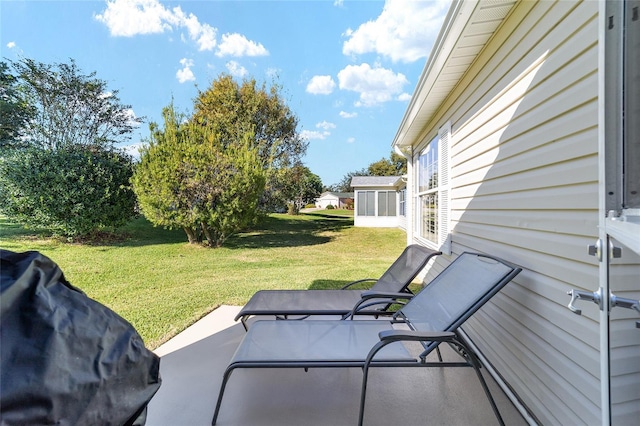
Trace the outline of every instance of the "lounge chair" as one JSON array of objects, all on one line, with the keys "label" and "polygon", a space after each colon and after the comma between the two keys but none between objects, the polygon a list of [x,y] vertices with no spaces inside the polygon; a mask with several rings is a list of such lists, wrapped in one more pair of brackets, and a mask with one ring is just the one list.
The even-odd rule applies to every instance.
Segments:
[{"label": "lounge chair", "polygon": [[[369,282],[376,282],[368,291],[390,293],[411,293],[408,289],[409,285],[432,257],[442,253],[417,245],[409,245],[381,277],[377,279],[369,278],[359,280],[349,283],[341,289],[333,290],[262,290],[255,293],[234,319],[240,319],[244,327],[248,329],[246,321],[251,316],[273,316],[286,319],[292,316],[331,315],[347,316],[356,304],[361,301],[363,290],[349,289],[354,285]],[[374,314],[378,315],[385,312],[390,305],[389,301],[374,298],[369,296],[366,306],[361,306],[359,314]]]},{"label": "lounge chair", "polygon": [[[500,424],[504,424],[500,414],[480,371],[481,363],[459,334],[459,327],[503,287],[519,273],[521,269],[495,257],[471,253],[463,253],[416,295],[401,295],[410,301],[392,316],[391,321],[383,320],[321,320],[289,321],[264,320],[256,321],[245,335],[224,374],[212,422],[216,423],[223,399],[224,390],[232,372],[238,368],[326,368],[357,367],[363,369],[363,377],[358,425],[363,425],[368,373],[370,367],[473,367]],[[426,356],[442,343],[448,343],[463,357],[457,361],[427,361]],[[401,342],[420,342],[422,346],[418,354],[406,346]]]}]

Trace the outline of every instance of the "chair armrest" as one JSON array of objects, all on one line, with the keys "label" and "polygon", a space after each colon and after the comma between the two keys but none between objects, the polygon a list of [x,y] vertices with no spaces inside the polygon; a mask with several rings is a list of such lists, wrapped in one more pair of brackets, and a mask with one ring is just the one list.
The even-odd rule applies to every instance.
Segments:
[{"label": "chair armrest", "polygon": [[[407,303],[399,300],[407,300],[412,298],[415,294],[409,293],[381,292],[369,291],[364,291],[361,295],[361,299],[356,304],[348,315],[344,316],[343,319],[353,318],[357,314],[363,309],[370,308],[371,306],[387,304],[388,305],[395,303],[399,304],[403,304]],[[385,311],[380,310],[380,314],[384,314]],[[378,299],[371,302],[367,302],[372,299]]]},{"label": "chair armrest", "polygon": [[398,292],[378,292],[368,290],[370,291],[365,291],[361,293],[361,300],[366,300],[374,298],[388,299],[397,300],[408,300],[414,297],[414,294],[410,293]]},{"label": "chair armrest", "polygon": [[454,340],[457,335],[453,332],[424,332],[408,330],[386,330],[379,333],[380,340],[384,342],[403,341],[415,341],[424,342],[428,341],[433,342],[444,342]]},{"label": "chair armrest", "polygon": [[362,279],[355,281],[351,282],[343,286],[341,289],[346,289],[354,285],[361,283],[370,281],[374,282],[378,280],[377,279],[371,278],[364,278],[366,279]]}]

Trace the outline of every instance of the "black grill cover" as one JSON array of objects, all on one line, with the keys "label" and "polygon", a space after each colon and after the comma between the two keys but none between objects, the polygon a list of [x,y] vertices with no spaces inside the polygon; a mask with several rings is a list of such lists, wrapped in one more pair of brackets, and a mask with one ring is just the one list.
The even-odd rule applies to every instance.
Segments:
[{"label": "black grill cover", "polygon": [[43,425],[49,424],[72,425],[129,425],[144,424],[146,420],[146,406],[160,386],[159,358],[145,347],[143,341],[132,325],[103,305],[91,299],[65,279],[59,267],[48,258],[37,252],[16,253],[0,249],[0,424]]}]

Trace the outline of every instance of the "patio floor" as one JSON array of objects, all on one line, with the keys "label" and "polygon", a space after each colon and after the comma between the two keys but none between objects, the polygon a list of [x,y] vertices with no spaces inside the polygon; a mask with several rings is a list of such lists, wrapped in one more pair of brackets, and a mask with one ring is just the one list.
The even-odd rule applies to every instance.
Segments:
[{"label": "patio floor", "polygon": [[[232,375],[226,389],[217,425],[337,426],[357,424],[362,373],[360,369],[343,369],[310,369],[307,373],[302,369],[237,369]],[[222,306],[155,351],[161,358],[162,385],[148,406],[147,426],[187,426],[210,425],[223,373],[244,334],[242,324],[232,321],[240,307]],[[383,368],[371,370],[364,421],[366,425],[493,425],[498,424],[473,370],[469,368]],[[506,425],[524,425],[528,424],[483,368],[486,378]]]}]

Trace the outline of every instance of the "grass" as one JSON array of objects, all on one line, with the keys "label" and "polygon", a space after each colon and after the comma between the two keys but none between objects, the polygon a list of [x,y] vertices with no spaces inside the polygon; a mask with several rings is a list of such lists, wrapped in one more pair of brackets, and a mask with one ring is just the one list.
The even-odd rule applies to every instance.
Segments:
[{"label": "grass", "polygon": [[305,214],[313,215],[317,215],[325,217],[348,218],[352,218],[353,220],[354,214],[354,210],[344,209],[324,209],[322,210],[318,210],[306,212]]},{"label": "grass", "polygon": [[142,218],[131,222],[123,231],[128,238],[99,244],[71,244],[42,236],[40,232],[27,230],[0,217],[0,247],[17,252],[36,250],[51,258],[59,265],[70,282],[132,323],[150,348],[155,348],[222,304],[243,305],[256,290],[263,289],[281,289],[336,288],[355,279],[380,276],[399,255],[405,246],[405,233],[398,229],[367,228],[353,227],[353,219],[334,216],[335,211],[328,210],[325,215],[319,212],[294,216],[273,214],[253,231],[240,234],[228,240],[223,248],[211,249],[187,244],[184,232],[155,228]]}]

